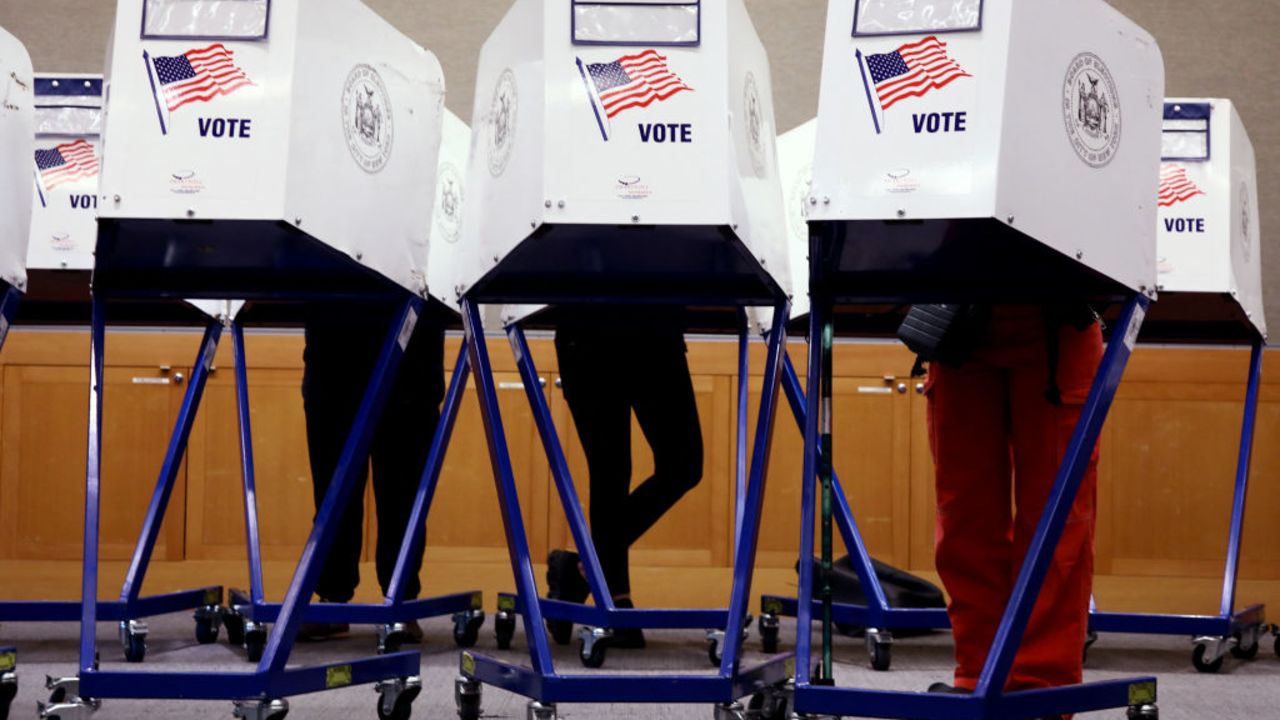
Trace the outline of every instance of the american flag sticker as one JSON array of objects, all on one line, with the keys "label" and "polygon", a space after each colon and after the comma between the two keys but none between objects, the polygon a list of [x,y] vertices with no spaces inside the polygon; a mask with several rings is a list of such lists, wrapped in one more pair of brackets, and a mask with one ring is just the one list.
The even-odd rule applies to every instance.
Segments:
[{"label": "american flag sticker", "polygon": [[163,134],[167,134],[167,119],[170,114],[187,105],[199,102],[208,102],[218,97],[229,95],[254,84],[235,61],[234,52],[220,42],[207,47],[194,49],[175,56],[151,56],[147,51],[143,53]]},{"label": "american flag sticker", "polygon": [[1159,206],[1166,208],[1189,200],[1197,196],[1206,195],[1188,176],[1186,168],[1179,165],[1167,164],[1161,168],[1159,191]]},{"label": "american flag sticker", "polygon": [[61,144],[49,149],[37,149],[33,155],[41,183],[45,191],[51,191],[59,186],[94,177],[99,174],[99,163],[94,147],[84,139],[79,139],[72,142]]},{"label": "american flag sticker", "polygon": [[647,107],[658,102],[663,102],[682,92],[693,92],[692,88],[669,68],[667,57],[651,49],[638,54],[624,56],[612,62],[586,64],[579,58],[577,62],[603,137],[607,142],[612,119],[628,110]]},{"label": "american flag sticker", "polygon": [[962,78],[973,77],[948,55],[947,44],[934,35],[920,41],[903,45],[893,52],[867,55],[857,51],[857,58],[877,133],[881,132],[880,115],[899,103],[912,98],[921,97],[933,91],[942,89]]}]

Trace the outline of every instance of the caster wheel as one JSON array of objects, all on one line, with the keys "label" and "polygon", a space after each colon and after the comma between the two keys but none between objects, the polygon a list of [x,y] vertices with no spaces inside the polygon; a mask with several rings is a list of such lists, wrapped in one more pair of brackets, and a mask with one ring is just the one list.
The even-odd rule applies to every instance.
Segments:
[{"label": "caster wheel", "polygon": [[760,634],[762,647],[763,652],[767,654],[778,654],[780,629],[778,619],[775,617],[762,616],[758,622],[758,629]]},{"label": "caster wheel", "polygon": [[1127,712],[1127,716],[1128,720],[1159,720],[1159,712],[1156,705],[1140,705],[1130,707]]},{"label": "caster wheel", "polygon": [[875,670],[881,672],[888,671],[892,663],[892,645],[888,643],[873,642],[869,649],[871,667]]},{"label": "caster wheel", "polygon": [[786,720],[788,716],[788,705],[786,697],[770,692],[758,692],[751,697],[747,707],[747,717],[756,718],[760,720]]},{"label": "caster wheel", "polygon": [[11,705],[17,693],[17,681],[9,683],[0,683],[0,720],[7,720]]},{"label": "caster wheel", "polygon": [[1204,659],[1208,648],[1204,645],[1197,645],[1193,651],[1192,662],[1196,670],[1202,673],[1210,674],[1219,672],[1223,666],[1225,658],[1220,657],[1210,663]]},{"label": "caster wheel", "polygon": [[267,632],[265,628],[255,629],[246,631],[244,635],[244,647],[246,652],[248,662],[260,662],[264,651],[267,639]]},{"label": "caster wheel", "polygon": [[393,708],[388,712],[385,707],[380,696],[377,706],[377,715],[380,720],[409,720],[412,714],[412,704],[421,692],[421,687],[407,688],[396,698]]},{"label": "caster wheel", "polygon": [[226,630],[227,640],[228,644],[234,647],[242,647],[245,641],[244,620],[243,616],[233,611],[227,613],[223,619],[223,625]]},{"label": "caster wheel", "polygon": [[584,667],[594,669],[598,669],[604,666],[607,656],[608,642],[605,638],[597,639],[588,649],[586,641],[580,642],[580,648],[579,657]]},{"label": "caster wheel", "polygon": [[722,662],[722,653],[718,637],[712,637],[708,639],[707,648],[707,656],[712,667],[719,668]]},{"label": "caster wheel", "polygon": [[456,645],[461,648],[471,648],[475,646],[478,640],[480,630],[484,621],[484,614],[470,616],[466,614],[460,614],[454,617],[454,627],[453,636]]},{"label": "caster wheel", "polygon": [[559,646],[569,645],[572,640],[573,632],[573,623],[568,621],[556,620],[547,620],[546,623],[553,640]]},{"label": "caster wheel", "polygon": [[516,621],[513,615],[499,615],[495,620],[495,634],[498,648],[504,650],[510,649],[516,630]]},{"label": "caster wheel", "polygon": [[481,713],[481,695],[467,695],[459,698],[457,706],[457,712],[460,720],[479,720]]},{"label": "caster wheel", "polygon": [[195,634],[198,644],[205,645],[216,643],[219,637],[220,631],[220,622],[216,616],[209,617],[197,617],[195,623]]},{"label": "caster wheel", "polygon": [[132,633],[126,633],[122,640],[124,655],[126,661],[130,663],[142,663],[145,659],[147,649],[146,636]]},{"label": "caster wheel", "polygon": [[1258,655],[1260,648],[1260,643],[1256,640],[1247,645],[1243,644],[1241,636],[1237,635],[1238,643],[1230,649],[1231,656],[1241,660],[1254,660]]}]

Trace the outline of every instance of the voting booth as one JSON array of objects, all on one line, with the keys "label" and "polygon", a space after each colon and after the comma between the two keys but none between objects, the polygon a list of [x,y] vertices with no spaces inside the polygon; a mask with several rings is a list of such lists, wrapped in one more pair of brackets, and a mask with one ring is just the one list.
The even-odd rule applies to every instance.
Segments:
[{"label": "voting booth", "polygon": [[[96,222],[103,118],[103,83],[101,75],[41,75],[35,77],[35,148],[36,176],[28,264],[33,273],[55,270],[90,271],[93,267],[93,255],[97,234]],[[88,281],[85,277],[85,295],[87,299]]]},{"label": "voting booth", "polygon": [[[810,202],[810,340],[804,461],[803,494],[794,708],[797,712],[894,718],[1034,717],[1126,706],[1132,718],[1156,715],[1154,677],[1028,692],[1003,692],[1013,659],[1133,344],[1157,285],[1155,224],[1164,70],[1155,39],[1101,0],[923,0],[830,0]],[[881,303],[1076,302],[1088,300],[1124,303],[1104,358],[981,677],[973,695],[930,695],[832,687],[831,597],[813,597],[814,528],[820,521],[824,567],[830,560],[835,485],[832,464],[818,454],[830,441],[833,311],[837,305]],[[815,658],[811,630],[815,613],[822,619],[821,652]]]},{"label": "voting booth", "polygon": [[[103,336],[108,302],[188,299],[308,302],[380,299],[399,306],[385,345],[284,602],[270,608],[252,598],[268,617],[258,669],[245,673],[137,672],[98,668],[95,658],[95,605],[83,602],[80,675],[61,688],[67,699],[43,709],[45,717],[79,713],[87,703],[116,697],[234,699],[238,717],[281,718],[289,710],[283,696],[354,684],[377,683],[379,714],[405,718],[420,687],[418,653],[394,652],[350,662],[301,667],[287,665],[294,639],[303,620],[330,620],[337,609],[310,603],[320,569],[354,485],[405,347],[424,307],[445,83],[437,59],[356,0],[119,0],[106,77],[109,90],[99,202],[100,223],[94,271],[91,421],[86,511],[84,598],[96,598]],[[224,326],[234,336],[240,406],[246,409],[243,330],[239,321],[220,317],[207,326],[121,599],[132,600],[141,584]],[[127,658],[145,652],[132,623],[120,623]],[[251,575],[258,573],[256,523],[246,514]],[[252,456],[246,451],[244,478],[247,504],[254,502]],[[387,609],[379,606],[351,621],[383,622]],[[251,442],[247,412],[240,412],[242,450]],[[388,598],[392,613],[407,615],[403,604]]]},{"label": "voting booth", "polygon": [[6,221],[0,225],[0,285],[4,294],[0,306],[0,345],[7,334],[19,296],[27,290],[26,261],[33,189],[31,180],[34,112],[34,80],[30,59],[24,46],[0,27],[0,146],[0,210]]},{"label": "voting booth", "polygon": [[[26,251],[30,221],[32,187],[30,174],[33,131],[33,92],[34,82],[31,62],[24,45],[0,27],[0,215],[5,219],[0,225],[0,283],[3,287],[3,298],[0,302],[0,345],[7,335],[19,299],[26,288]],[[0,716],[7,716],[9,707],[17,692],[17,653],[16,648],[0,645]]]},{"label": "voting booth", "polygon": [[1267,626],[1263,605],[1236,606],[1236,588],[1267,324],[1264,311],[1260,250],[1261,245],[1255,152],[1243,122],[1230,99],[1183,99],[1164,101],[1163,149],[1157,205],[1159,302],[1154,304],[1140,340],[1158,342],[1247,345],[1253,347],[1246,384],[1221,599],[1216,615],[1160,615],[1093,611],[1091,631],[1178,635],[1193,637],[1192,665],[1202,672],[1218,672],[1229,654],[1241,660],[1255,657]]},{"label": "voting booth", "polygon": [[[607,588],[519,320],[539,306],[655,304],[741,308],[761,305],[781,310],[765,384],[775,388],[789,284],[784,213],[780,200],[770,73],[767,56],[741,0],[714,3],[559,0],[517,0],[482,48],[478,71],[458,286],[467,336],[511,548],[517,593],[501,598],[500,646],[509,643],[516,613],[523,618],[532,667],[514,665],[475,653],[463,653],[457,697],[462,718],[479,716],[481,682],[531,697],[530,713],[551,718],[560,701],[729,702],[755,689],[782,682],[785,674],[781,657],[749,669],[738,666],[759,510],[774,393],[766,391],[750,477],[740,504],[740,536],[734,590],[727,611],[617,609]],[[596,603],[590,606],[539,599],[497,403],[478,306],[507,305],[508,332],[554,479]],[[721,672],[713,676],[568,676],[554,671],[543,623],[547,619],[557,642],[570,643],[573,624],[578,624],[579,658],[588,667],[601,667],[616,628],[710,629],[707,654]]]}]

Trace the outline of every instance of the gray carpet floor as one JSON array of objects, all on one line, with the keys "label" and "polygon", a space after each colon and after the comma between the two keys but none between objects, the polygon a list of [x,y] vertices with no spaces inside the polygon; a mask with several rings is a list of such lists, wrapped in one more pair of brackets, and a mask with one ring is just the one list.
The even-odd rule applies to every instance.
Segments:
[{"label": "gray carpet floor", "polygon": [[[1122,678],[1140,674],[1158,675],[1161,715],[1164,720],[1234,720],[1280,718],[1280,659],[1274,655],[1269,637],[1256,661],[1244,662],[1229,658],[1221,674],[1199,675],[1190,664],[1191,647],[1188,638],[1112,635],[1103,637],[1090,654],[1086,679]],[[867,668],[863,643],[843,637],[837,644],[837,679],[842,686],[918,691],[937,680],[950,680],[950,636],[942,633],[925,638],[901,640],[895,648],[893,670],[880,674]],[[0,628],[0,643],[19,646],[19,690],[10,718],[34,718],[36,702],[46,697],[43,676],[74,673],[78,630],[73,624],[7,624]],[[240,651],[222,642],[215,646],[196,645],[189,614],[153,618],[146,668],[212,672],[249,669]],[[698,632],[650,632],[647,651],[611,651],[603,671],[710,673],[704,642]],[[448,620],[426,622],[426,642],[422,648],[424,690],[414,707],[414,718],[456,718],[452,691],[458,660]],[[290,718],[345,720],[375,717],[375,693],[367,686],[291,698]],[[159,716],[170,720],[231,717],[229,702],[149,702],[116,700],[105,703],[95,717],[105,720]],[[559,716],[571,720],[613,717],[712,718],[712,709],[706,706],[562,705]],[[317,645],[299,646],[292,659],[296,663],[349,659],[370,653],[375,641],[372,628],[356,628],[348,639]],[[526,699],[486,688],[483,700],[484,717],[523,719]],[[104,666],[123,668],[113,627],[102,625],[99,632]],[[497,652],[489,621],[476,649],[519,662],[525,645],[520,633],[511,652]],[[557,664],[568,673],[584,672],[573,648],[555,648]],[[760,659],[759,642],[753,631],[745,660]],[[1079,716],[1088,719],[1125,717],[1120,710]],[[794,636],[789,622],[783,621],[783,647],[790,647]]]}]

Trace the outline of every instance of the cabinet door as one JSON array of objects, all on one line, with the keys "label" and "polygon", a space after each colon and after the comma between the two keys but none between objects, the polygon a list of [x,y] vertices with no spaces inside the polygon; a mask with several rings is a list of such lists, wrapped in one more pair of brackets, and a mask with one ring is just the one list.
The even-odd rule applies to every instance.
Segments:
[{"label": "cabinet door", "polygon": [[[249,399],[262,556],[264,560],[296,560],[310,532],[314,510],[301,389],[302,369],[254,369],[249,370]],[[234,373],[229,363],[210,377],[190,445],[187,556],[193,560],[244,560],[245,545],[243,487]]]},{"label": "cabinet door", "polygon": [[[732,555],[732,510],[734,406],[733,381],[729,376],[699,374],[693,369],[692,381],[701,425],[704,454],[703,476],[699,485],[681,499],[678,504],[636,543],[631,554],[632,566],[727,567]],[[586,462],[573,420],[562,392],[557,388],[553,393],[553,412],[575,486],[582,501],[584,513],[589,517],[589,479]],[[631,436],[632,458],[632,490],[651,476],[654,470],[652,453],[633,415]],[[551,546],[572,549],[574,545],[558,496],[552,487]]]},{"label": "cabinet door", "polygon": [[[427,524],[427,562],[507,562],[508,553],[502,513],[498,499],[487,439],[473,378],[464,393]],[[527,536],[534,562],[541,562],[546,555],[547,465],[524,387],[517,373],[494,372],[501,417],[507,441]],[[491,343],[491,352],[497,353],[498,343]],[[452,360],[454,350],[448,350],[445,356]]]},{"label": "cabinet door", "polygon": [[922,377],[911,381],[911,444],[910,455],[911,473],[910,548],[908,567],[911,571],[931,573],[936,571],[935,560],[936,495],[934,468],[927,426],[927,400],[924,395],[924,383]]},{"label": "cabinet door", "polygon": [[[3,457],[0,461],[0,554],[12,559],[77,560],[82,555],[89,377],[87,366],[38,366],[12,365],[4,368]],[[101,558],[109,560],[128,559],[132,554],[141,524],[147,510],[185,387],[154,366],[106,368],[101,495]],[[184,469],[180,473],[154,555],[158,559],[182,559],[183,551]]]},{"label": "cabinet door", "polygon": [[[908,538],[910,435],[910,398],[899,390],[900,381],[878,377],[835,377],[833,384],[833,419],[834,467],[865,543],[874,558],[899,566],[907,560]],[[789,405],[781,396],[775,426],[758,561],[764,567],[793,567],[798,556],[802,484],[803,438]],[[753,436],[758,408],[758,391],[751,396],[749,420]],[[837,557],[845,552],[837,524],[835,528],[835,553]],[[820,550],[818,530],[815,526],[815,556]],[[753,387],[759,388],[759,378],[753,378]],[[802,363],[803,357],[792,357]]]}]

